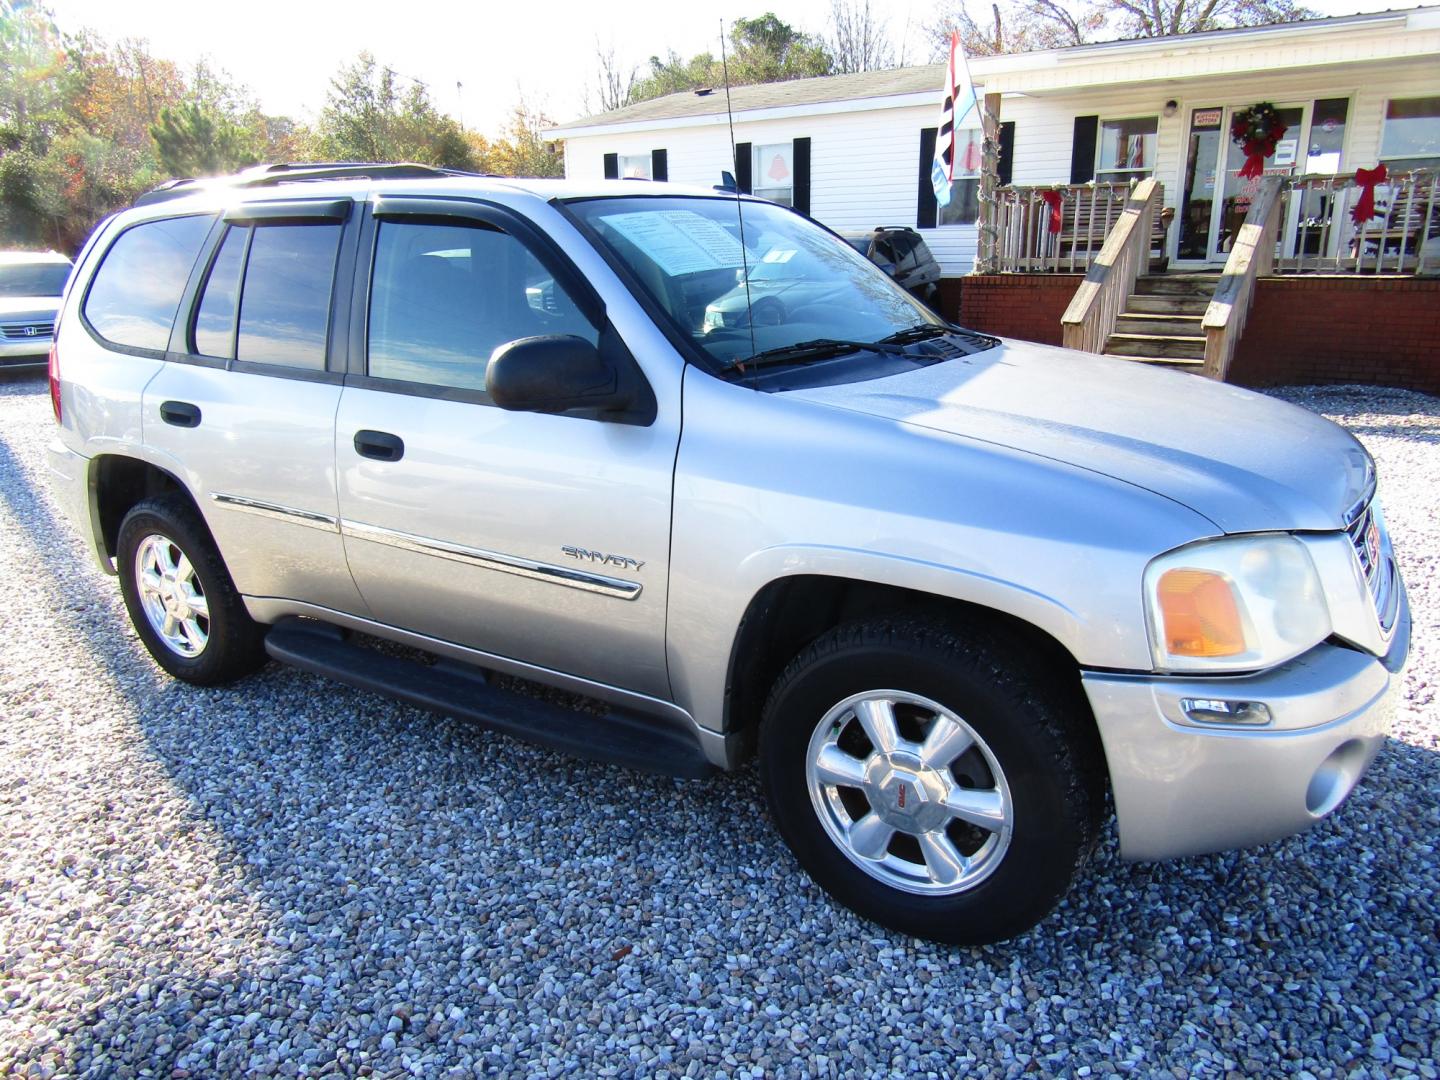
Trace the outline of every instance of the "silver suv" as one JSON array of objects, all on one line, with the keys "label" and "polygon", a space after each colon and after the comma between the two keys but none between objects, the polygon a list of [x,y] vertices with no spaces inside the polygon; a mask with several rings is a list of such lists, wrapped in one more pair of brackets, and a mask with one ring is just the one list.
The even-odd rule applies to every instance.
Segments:
[{"label": "silver suv", "polygon": [[[274,659],[574,753],[689,778],[758,761],[773,821],[803,867],[844,905],[900,931],[956,943],[990,942],[1028,929],[1055,906],[1092,850],[1112,798],[1123,855],[1148,860],[1261,843],[1302,829],[1336,809],[1383,743],[1409,639],[1409,616],[1364,448],[1335,424],[1275,400],[1157,368],[985,336],[943,322],[837,236],[776,204],[663,184],[506,181],[402,166],[264,169],[221,183],[178,185],[105,222],[90,240],[66,297],[51,378],[58,432],[50,456],[59,496],[105,569],[116,574],[137,632],[161,668],[194,684],[226,683]],[[500,673],[571,692],[524,697]],[[714,312],[748,290],[753,313],[732,321]]]}]

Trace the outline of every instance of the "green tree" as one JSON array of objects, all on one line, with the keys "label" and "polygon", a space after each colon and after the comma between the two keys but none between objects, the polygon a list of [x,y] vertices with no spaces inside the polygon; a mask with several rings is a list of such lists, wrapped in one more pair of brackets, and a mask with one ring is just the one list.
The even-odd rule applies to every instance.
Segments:
[{"label": "green tree", "polygon": [[754,19],[738,18],[732,26],[729,36],[735,52],[730,62],[732,82],[744,84],[773,82],[832,74],[834,68],[833,59],[823,42],[800,32],[768,12]]},{"label": "green tree", "polygon": [[[832,74],[835,70],[834,59],[825,44],[817,38],[799,31],[769,12],[757,17],[736,19],[728,34],[729,44],[726,60],[731,86],[780,81]],[[672,50],[666,57],[651,56],[649,74],[635,81],[630,90],[630,101],[636,102],[687,90],[721,86],[725,78],[725,64],[708,51],[685,60]]]},{"label": "green tree", "polygon": [[545,140],[541,134],[544,129],[553,125],[553,121],[542,112],[531,108],[522,100],[514,109],[504,138],[486,143],[485,169],[499,175],[519,177],[564,177],[564,159],[555,144]]},{"label": "green tree", "polygon": [[173,108],[161,108],[159,121],[150,128],[162,168],[174,177],[196,177],[221,175],[258,161],[249,133],[226,117],[212,112],[193,101]]},{"label": "green tree", "polygon": [[316,130],[314,148],[319,157],[337,161],[416,162],[466,170],[474,167],[470,144],[457,122],[434,107],[423,84],[414,83],[402,93],[394,71],[378,64],[372,55],[363,51],[354,63],[341,69],[334,78]]}]

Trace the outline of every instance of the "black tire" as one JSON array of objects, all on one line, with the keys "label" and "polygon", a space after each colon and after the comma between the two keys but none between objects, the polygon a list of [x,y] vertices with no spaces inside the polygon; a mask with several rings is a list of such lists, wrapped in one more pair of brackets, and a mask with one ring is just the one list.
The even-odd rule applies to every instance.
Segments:
[{"label": "black tire", "polygon": [[[266,661],[263,627],[251,620],[205,525],[187,501],[180,496],[168,495],[144,499],[129,511],[120,525],[117,547],[117,567],[123,598],[136,632],[157,664],[171,675],[186,682],[208,686],[229,683],[260,668]],[[203,646],[192,656],[182,655],[165,642],[145,610],[137,577],[137,553],[147,537],[162,537],[189,560],[208,608],[208,617],[197,621],[207,634]]]},{"label": "black tire", "polygon": [[[834,898],[866,918],[907,934],[952,944],[977,945],[1006,939],[1033,927],[1054,908],[1088,858],[1098,835],[1105,799],[1103,760],[1092,723],[1060,681],[1027,669],[1025,646],[987,623],[966,627],[898,617],[837,626],[807,647],[786,668],[772,690],[762,718],[759,747],[762,782],[778,830],[803,867]],[[984,744],[1008,784],[1010,823],[1006,847],[997,839],[989,874],[957,893],[918,895],[871,876],[829,834],[808,786],[806,768],[812,737],[823,717],[852,696],[883,689],[908,693],[936,702],[968,725]],[[896,854],[895,840],[884,856]]]}]

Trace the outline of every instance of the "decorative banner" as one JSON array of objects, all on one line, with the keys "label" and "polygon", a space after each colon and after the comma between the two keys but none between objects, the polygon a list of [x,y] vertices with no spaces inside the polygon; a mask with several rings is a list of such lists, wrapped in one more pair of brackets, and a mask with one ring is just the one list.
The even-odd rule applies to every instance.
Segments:
[{"label": "decorative banner", "polygon": [[954,178],[957,143],[956,134],[959,126],[977,105],[977,98],[969,73],[964,51],[958,30],[952,32],[942,106],[931,176],[938,207],[946,207],[951,199],[951,185]]},{"label": "decorative banner", "polygon": [[1377,216],[1374,197],[1376,186],[1385,182],[1388,175],[1386,165],[1382,163],[1372,169],[1359,168],[1355,175],[1355,183],[1361,190],[1361,194],[1351,212],[1352,221],[1357,225],[1362,225]]},{"label": "decorative banner", "polygon": [[1061,193],[1055,189],[1040,192],[1041,197],[1049,208],[1049,217],[1048,228],[1051,233],[1059,233],[1062,228],[1062,208],[1063,202]]},{"label": "decorative banner", "polygon": [[1241,179],[1259,178],[1264,172],[1264,161],[1275,154],[1277,144],[1285,135],[1287,128],[1272,103],[1261,102],[1232,114],[1231,135],[1234,142],[1241,146],[1246,156],[1246,161],[1237,174]]}]

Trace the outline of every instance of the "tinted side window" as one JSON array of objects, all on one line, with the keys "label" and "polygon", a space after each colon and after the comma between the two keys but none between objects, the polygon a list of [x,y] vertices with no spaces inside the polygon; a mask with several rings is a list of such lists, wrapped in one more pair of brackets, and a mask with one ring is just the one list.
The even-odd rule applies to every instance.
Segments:
[{"label": "tinted side window", "polygon": [[124,231],[109,248],[91,284],[84,306],[84,316],[100,336],[115,344],[161,351],[166,350],[182,292],[213,219],[205,215],[143,222]]},{"label": "tinted side window", "polygon": [[382,221],[377,241],[369,311],[368,372],[369,376],[483,391],[489,358],[497,347],[520,338],[544,334],[573,334],[597,344],[598,332],[580,312],[573,300],[523,244],[508,234],[489,227]]},{"label": "tinted side window", "polygon": [[250,229],[230,227],[209,272],[197,311],[191,344],[195,352],[210,356],[228,358],[233,357],[235,319],[238,308],[240,281],[245,250]]},{"label": "tinted side window", "polygon": [[332,287],[341,232],[339,223],[256,226],[244,272],[240,304],[236,359],[240,361],[275,364],[317,370],[324,370]]}]

